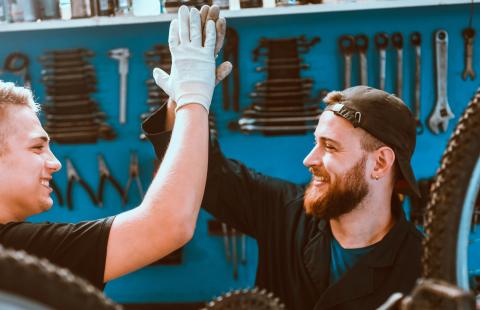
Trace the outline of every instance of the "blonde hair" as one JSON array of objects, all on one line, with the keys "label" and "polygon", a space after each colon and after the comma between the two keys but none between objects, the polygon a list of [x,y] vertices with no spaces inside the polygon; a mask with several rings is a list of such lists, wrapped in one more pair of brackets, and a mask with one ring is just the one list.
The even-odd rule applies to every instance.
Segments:
[{"label": "blonde hair", "polygon": [[11,105],[28,106],[37,114],[40,110],[40,104],[36,103],[33,97],[31,90],[24,87],[17,86],[11,82],[5,82],[0,79],[0,110],[3,115],[5,108]]}]

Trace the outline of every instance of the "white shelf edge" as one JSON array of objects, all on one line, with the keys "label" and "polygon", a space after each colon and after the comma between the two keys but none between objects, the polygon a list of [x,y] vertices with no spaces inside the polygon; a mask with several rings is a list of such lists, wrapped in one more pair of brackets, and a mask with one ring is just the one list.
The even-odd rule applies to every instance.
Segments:
[{"label": "white shelf edge", "polygon": [[[241,18],[284,15],[353,11],[364,10],[387,9],[434,6],[462,4],[469,4],[472,0],[424,0],[420,1],[416,0],[378,0],[374,1],[366,1],[353,3],[331,4],[315,4],[287,7],[265,8],[253,8],[229,11],[229,10],[221,11],[221,16],[228,18]],[[36,22],[12,23],[0,23],[0,32],[32,31],[77,28],[138,24],[168,22],[174,18],[177,14],[163,14],[155,16],[135,17],[134,16],[120,17],[95,17],[82,19],[62,20],[51,20]],[[474,0],[474,3],[480,3],[480,0]]]}]

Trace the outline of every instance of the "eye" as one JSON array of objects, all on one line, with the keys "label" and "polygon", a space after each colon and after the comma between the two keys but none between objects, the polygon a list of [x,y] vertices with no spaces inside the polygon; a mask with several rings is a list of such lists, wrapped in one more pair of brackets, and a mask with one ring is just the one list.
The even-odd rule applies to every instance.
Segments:
[{"label": "eye", "polygon": [[337,149],[332,145],[328,143],[325,144],[325,149],[329,151],[333,151]]},{"label": "eye", "polygon": [[35,150],[41,150],[39,151],[43,150],[44,146],[45,145],[36,145],[31,148]]}]

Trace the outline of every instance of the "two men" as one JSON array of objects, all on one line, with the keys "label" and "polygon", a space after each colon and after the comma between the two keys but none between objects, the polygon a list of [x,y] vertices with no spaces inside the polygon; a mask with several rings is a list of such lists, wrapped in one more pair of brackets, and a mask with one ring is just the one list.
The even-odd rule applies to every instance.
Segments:
[{"label": "two men", "polygon": [[[78,275],[88,280],[97,287],[102,288],[105,282],[147,265],[180,247],[191,239],[202,199],[207,169],[208,137],[208,111],[215,83],[215,55],[218,51],[216,36],[224,34],[225,20],[218,19],[218,9],[206,7],[200,11],[183,7],[179,10],[178,19],[173,21],[170,28],[170,43],[172,47],[172,74],[167,78],[168,84],[174,91],[172,95],[179,104],[176,113],[176,124],[173,129],[171,146],[166,153],[163,162],[141,204],[136,208],[110,218],[75,224],[48,223],[36,224],[25,222],[26,217],[48,210],[52,205],[50,181],[53,174],[61,168],[61,164],[50,150],[48,135],[42,127],[37,116],[39,107],[34,101],[30,90],[0,81],[0,243],[7,247],[24,250],[31,254],[47,259],[60,266],[68,268]],[[231,66],[223,66],[225,76]],[[187,65],[195,60],[195,66]],[[201,31],[205,32],[204,43]]]},{"label": "two men", "polygon": [[[207,182],[202,207],[221,220],[256,239],[259,251],[256,285],[272,292],[290,309],[373,309],[381,305],[394,292],[409,293],[420,274],[421,235],[414,226],[406,221],[396,191],[397,183],[407,183],[411,191],[419,194],[410,164],[416,141],[415,120],[407,107],[398,97],[363,85],[338,92],[331,92],[324,100],[328,105],[319,120],[315,133],[315,145],[304,161],[312,174],[312,180],[306,189],[296,184],[262,175],[246,167],[241,162],[224,158],[216,140],[210,144]],[[167,128],[161,128],[162,113],[155,114],[142,125],[155,149],[158,157],[162,158],[169,139],[169,125],[176,123],[175,102],[171,100],[167,107]]]}]

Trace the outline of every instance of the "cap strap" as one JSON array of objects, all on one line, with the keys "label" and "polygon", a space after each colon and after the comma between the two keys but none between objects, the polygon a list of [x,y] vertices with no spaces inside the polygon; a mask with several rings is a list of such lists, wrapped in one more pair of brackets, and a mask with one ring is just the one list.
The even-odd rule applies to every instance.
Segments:
[{"label": "cap strap", "polygon": [[334,104],[326,105],[328,106],[324,109],[325,111],[329,110],[349,121],[355,128],[360,126],[361,118],[362,117],[361,112],[357,111],[356,110],[346,106],[344,104],[340,103],[336,103]]}]

